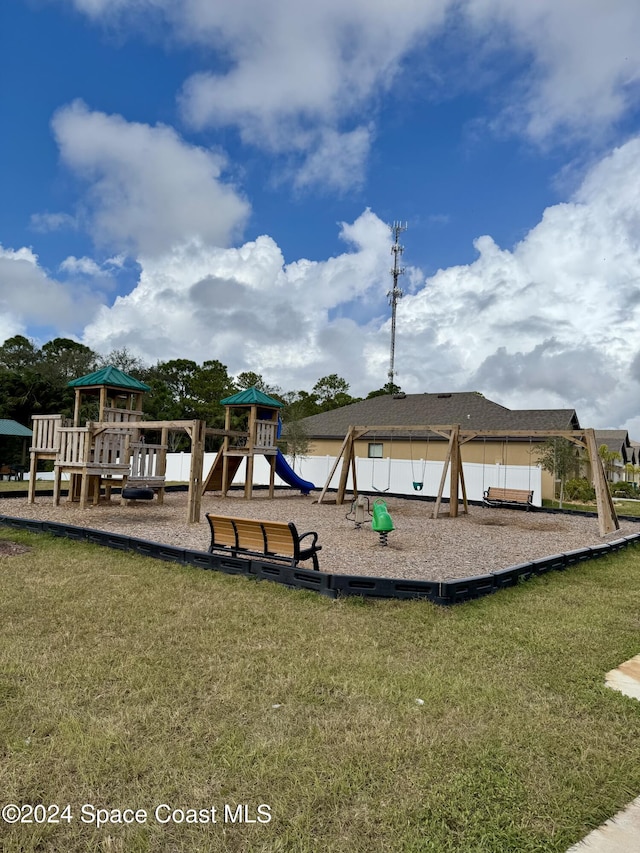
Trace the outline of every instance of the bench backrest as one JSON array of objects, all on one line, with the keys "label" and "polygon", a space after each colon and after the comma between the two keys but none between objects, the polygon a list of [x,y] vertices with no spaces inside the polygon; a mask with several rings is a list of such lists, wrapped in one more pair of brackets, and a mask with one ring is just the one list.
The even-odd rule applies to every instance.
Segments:
[{"label": "bench backrest", "polygon": [[263,528],[267,541],[267,552],[281,554],[290,557],[297,557],[298,536],[292,523],[286,523],[263,522]]},{"label": "bench backrest", "polygon": [[212,541],[216,544],[232,547],[237,547],[236,531],[231,518],[217,516],[207,515],[212,534]]},{"label": "bench backrest", "polygon": [[212,533],[212,544],[258,552],[278,554],[294,558],[297,554],[297,532],[294,525],[290,523],[231,517],[206,514]]}]

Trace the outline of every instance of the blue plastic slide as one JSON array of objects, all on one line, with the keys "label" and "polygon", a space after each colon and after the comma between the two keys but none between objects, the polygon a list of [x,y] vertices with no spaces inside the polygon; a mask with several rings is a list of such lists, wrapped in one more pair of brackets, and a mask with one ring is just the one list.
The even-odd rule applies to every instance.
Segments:
[{"label": "blue plastic slide", "polygon": [[276,465],[275,469],[278,476],[288,484],[293,487],[300,490],[303,494],[307,495],[312,490],[316,488],[314,484],[308,481],[301,479],[293,470],[282,453],[279,450],[276,457]]}]

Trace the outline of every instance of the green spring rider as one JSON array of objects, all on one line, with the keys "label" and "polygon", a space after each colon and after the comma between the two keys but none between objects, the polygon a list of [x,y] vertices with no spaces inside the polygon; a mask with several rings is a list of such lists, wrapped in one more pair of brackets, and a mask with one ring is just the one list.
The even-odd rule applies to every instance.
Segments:
[{"label": "green spring rider", "polygon": [[394,530],[393,522],[389,513],[386,502],[382,499],[377,499],[373,505],[373,513],[371,525],[373,530],[379,533],[380,541],[381,545],[386,546],[388,533]]}]

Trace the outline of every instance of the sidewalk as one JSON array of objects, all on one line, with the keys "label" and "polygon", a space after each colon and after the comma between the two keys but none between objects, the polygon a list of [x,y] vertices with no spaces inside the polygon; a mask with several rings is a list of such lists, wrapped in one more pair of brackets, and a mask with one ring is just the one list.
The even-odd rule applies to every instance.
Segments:
[{"label": "sidewalk", "polygon": [[[640,853],[640,796],[624,809],[600,827],[593,831],[577,844],[570,848],[566,853]],[[605,680],[606,686],[621,692],[627,696],[640,700],[640,654],[606,674]]]}]

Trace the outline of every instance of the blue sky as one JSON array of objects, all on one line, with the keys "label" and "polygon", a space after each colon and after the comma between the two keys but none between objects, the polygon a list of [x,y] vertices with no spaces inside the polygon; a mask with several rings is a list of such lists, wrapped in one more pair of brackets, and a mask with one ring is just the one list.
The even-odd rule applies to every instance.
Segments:
[{"label": "blue sky", "polygon": [[220,359],[234,373],[252,369],[286,390],[310,388],[319,377],[338,372],[358,395],[385,384],[389,357],[390,222],[406,219],[404,297],[398,308],[397,381],[408,392],[478,390],[507,406],[576,408],[583,424],[628,428],[640,438],[638,312],[640,308],[640,9],[634,0],[540,0],[532,5],[513,0],[352,0],[320,0],[309,8],[290,0],[245,0],[213,4],[200,0],[5,0],[0,29],[0,340],[20,332],[42,343],[56,335],[70,335],[103,353],[125,346],[148,363],[167,358]]}]

